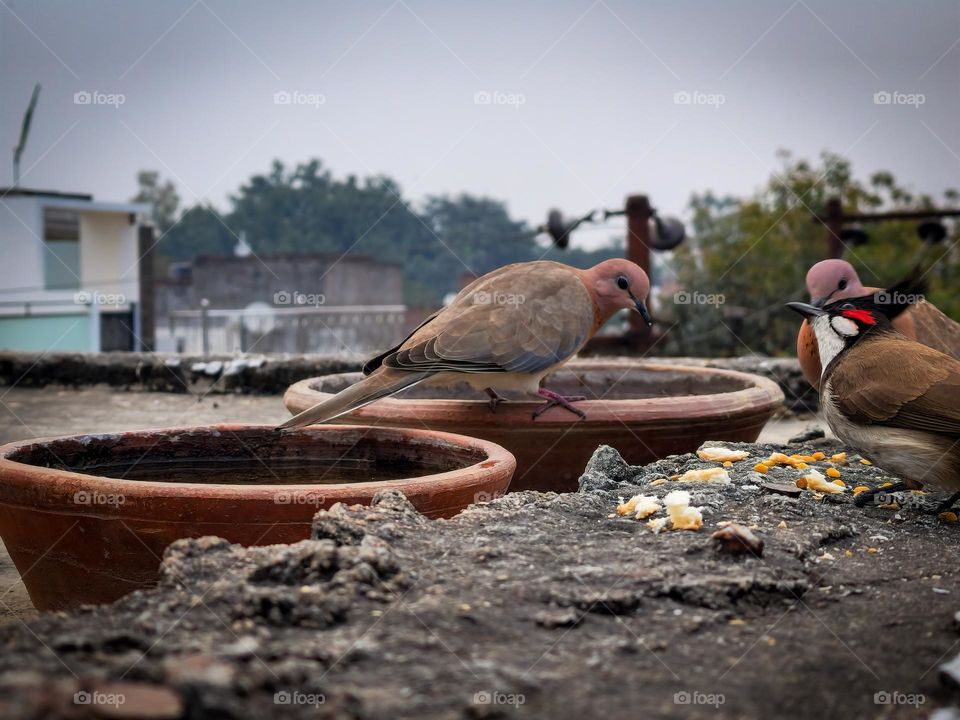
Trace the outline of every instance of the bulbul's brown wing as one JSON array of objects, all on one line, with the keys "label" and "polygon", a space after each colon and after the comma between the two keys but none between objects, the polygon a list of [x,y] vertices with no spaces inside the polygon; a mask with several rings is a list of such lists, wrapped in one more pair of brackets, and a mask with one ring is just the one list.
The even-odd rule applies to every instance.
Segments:
[{"label": "bulbul's brown wing", "polygon": [[383,358],[382,366],[404,370],[436,372],[449,371],[482,373],[501,372],[532,373],[540,372],[567,359],[581,347],[594,329],[596,306],[575,272],[557,263],[543,261],[512,265],[479,279],[463,290],[450,305],[408,338],[397,351]]},{"label": "bulbul's brown wing", "polygon": [[828,376],[833,397],[844,414],[854,421],[960,437],[960,362],[938,351],[902,336],[888,336],[860,342],[848,350]]}]

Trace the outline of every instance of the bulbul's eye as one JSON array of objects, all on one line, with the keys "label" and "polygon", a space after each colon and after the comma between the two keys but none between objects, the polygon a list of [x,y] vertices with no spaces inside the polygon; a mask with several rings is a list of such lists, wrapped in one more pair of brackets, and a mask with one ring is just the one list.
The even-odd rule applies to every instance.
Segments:
[{"label": "bulbul's eye", "polygon": [[616,280],[617,284],[620,289],[624,290],[628,289],[629,285],[629,281],[626,277],[621,275]]},{"label": "bulbul's eye", "polygon": [[842,290],[846,289],[847,285],[847,280],[845,279],[841,279],[838,285],[838,290]]}]

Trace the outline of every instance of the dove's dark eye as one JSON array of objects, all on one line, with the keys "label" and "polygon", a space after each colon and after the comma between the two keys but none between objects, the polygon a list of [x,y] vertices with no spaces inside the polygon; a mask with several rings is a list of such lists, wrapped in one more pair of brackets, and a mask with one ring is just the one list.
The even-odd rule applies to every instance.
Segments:
[{"label": "dove's dark eye", "polygon": [[617,277],[616,281],[619,288],[623,290],[627,290],[629,286],[629,282],[626,276],[621,275]]},{"label": "dove's dark eye", "polygon": [[842,290],[846,289],[848,283],[847,279],[843,278],[845,279],[841,279],[838,285],[838,289],[842,291]]}]

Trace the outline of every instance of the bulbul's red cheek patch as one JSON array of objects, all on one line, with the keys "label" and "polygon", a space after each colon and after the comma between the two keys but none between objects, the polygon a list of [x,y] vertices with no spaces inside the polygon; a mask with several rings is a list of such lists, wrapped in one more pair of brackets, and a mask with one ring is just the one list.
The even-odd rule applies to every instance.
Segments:
[{"label": "bulbul's red cheek patch", "polygon": [[844,317],[869,325],[876,324],[876,321],[870,311],[858,309],[852,309],[850,310],[845,310],[841,313]]}]

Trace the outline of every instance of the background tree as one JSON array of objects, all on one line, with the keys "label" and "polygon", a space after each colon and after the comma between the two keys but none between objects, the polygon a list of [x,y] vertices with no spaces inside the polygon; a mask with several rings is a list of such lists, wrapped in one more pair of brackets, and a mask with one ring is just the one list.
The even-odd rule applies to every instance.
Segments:
[{"label": "background tree", "polygon": [[144,202],[151,203],[152,207],[151,218],[159,233],[165,232],[175,221],[180,202],[180,198],[172,181],[162,182],[157,171],[145,170],[139,172],[137,176],[138,193],[132,198],[132,202]]},{"label": "background tree", "polygon": [[[659,349],[664,354],[737,355],[753,352],[777,355],[794,354],[798,319],[782,307],[788,299],[806,299],[805,274],[811,265],[825,257],[825,227],[812,221],[812,214],[824,212],[829,197],[841,196],[846,212],[920,208],[932,206],[932,199],[901,187],[890,172],[875,173],[866,183],[854,178],[849,160],[826,152],[815,165],[781,152],[781,167],[754,196],[743,198],[718,197],[709,192],[692,196],[691,238],[675,252],[671,265],[676,269],[678,286],[660,298],[659,315],[673,328]],[[869,224],[870,243],[847,249],[845,257],[855,266],[865,285],[885,286],[905,276],[922,245],[916,234],[916,221]],[[933,257],[946,253],[929,276],[931,301],[960,318],[960,307],[948,281],[955,275],[959,258],[949,242],[934,250]],[[956,203],[956,193],[948,190],[942,204]],[[726,300],[721,305],[704,304],[712,297]]]}]

